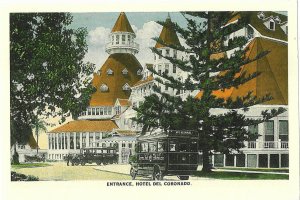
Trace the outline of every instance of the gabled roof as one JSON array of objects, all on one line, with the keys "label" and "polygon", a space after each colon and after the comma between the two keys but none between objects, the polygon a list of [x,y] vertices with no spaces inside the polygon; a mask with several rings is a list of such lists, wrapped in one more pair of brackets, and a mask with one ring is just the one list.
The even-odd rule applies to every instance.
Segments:
[{"label": "gabled roof", "polygon": [[116,128],[118,128],[118,127],[113,121],[109,120],[77,120],[69,122],[68,123],[61,126],[49,132],[51,133],[70,132],[96,132],[107,131],[111,131]]},{"label": "gabled roof", "polygon": [[[253,95],[256,95],[259,99],[269,93],[273,98],[273,99],[262,104],[271,105],[287,105],[288,103],[288,48],[287,44],[282,43],[267,39],[261,38],[255,38],[249,45],[249,49],[247,57],[251,59],[253,58],[261,52],[266,50],[270,50],[271,52],[262,58],[258,60],[245,65],[242,68],[241,73],[246,72],[246,76],[255,72],[261,73],[259,76],[249,81],[242,85],[237,88],[231,88],[224,91],[219,90],[212,93],[219,98],[223,98],[226,99],[230,97],[235,100],[239,96],[245,96],[249,91],[253,91]],[[196,96],[196,98],[201,98],[203,92],[199,92]]]},{"label": "gabled roof", "polygon": [[139,132],[135,131],[129,130],[115,129],[114,132],[122,136],[134,136]]},{"label": "gabled roof", "polygon": [[149,76],[148,77],[144,79],[139,81],[135,84],[132,86],[134,87],[144,84],[150,82],[154,80],[154,77],[151,75]]},{"label": "gabled roof", "polygon": [[[128,99],[130,95],[130,91],[125,91],[121,88],[127,83],[132,86],[140,80],[143,76],[137,75],[137,71],[142,68],[139,62],[134,55],[130,54],[120,53],[111,54],[103,65],[100,70],[101,71],[100,75],[95,73],[93,78],[92,85],[98,90],[92,94],[90,101],[90,106],[113,106],[117,98],[124,99]],[[108,92],[100,92],[100,86],[105,83],[108,87]],[[107,75],[106,72],[108,68],[112,69],[115,72],[111,75]],[[125,76],[122,72],[123,68],[127,68],[128,74]]]},{"label": "gabled roof", "polygon": [[125,13],[123,12],[121,12],[111,32],[129,32],[134,33],[134,32],[129,22]]},{"label": "gabled roof", "polygon": [[121,106],[129,106],[130,104],[129,100],[127,99],[120,99],[118,98],[116,102],[118,101]]},{"label": "gabled roof", "polygon": [[[171,20],[169,16],[166,20],[162,30],[159,37],[165,44],[170,45],[180,45],[180,42],[177,35],[175,31]],[[155,48],[157,48],[166,47],[158,42],[157,42],[155,46]]]},{"label": "gabled roof", "polygon": [[[227,24],[231,23],[241,18],[241,16],[245,16],[248,15],[250,19],[250,25],[254,27],[259,33],[265,36],[281,40],[287,41],[287,34],[281,29],[280,25],[288,20],[287,16],[278,13],[267,11],[263,11],[264,15],[265,13],[265,18],[263,19],[259,19],[257,15],[258,15],[259,11],[250,11],[248,12],[239,12],[238,15],[235,11],[234,13],[234,17],[233,18],[229,20]],[[275,26],[275,30],[271,30],[267,28],[264,24],[264,19],[267,19],[271,17],[272,16],[275,18],[277,15],[281,20],[281,24],[276,24]]]}]

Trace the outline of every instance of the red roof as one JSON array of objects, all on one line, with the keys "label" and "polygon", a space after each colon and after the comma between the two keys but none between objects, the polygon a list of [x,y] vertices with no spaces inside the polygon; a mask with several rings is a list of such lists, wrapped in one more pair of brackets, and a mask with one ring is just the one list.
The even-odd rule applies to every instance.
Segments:
[{"label": "red roof", "polygon": [[[239,96],[245,96],[249,91],[253,91],[253,95],[258,96],[256,97],[261,98],[269,93],[273,98],[273,99],[264,103],[268,105],[288,105],[288,48],[287,44],[274,41],[268,39],[260,38],[255,38],[249,45],[248,57],[252,59],[261,52],[266,50],[270,50],[271,52],[262,58],[258,60],[245,65],[242,68],[241,73],[246,72],[246,76],[255,72],[260,72],[261,74],[257,77],[236,88],[231,88],[224,91],[219,90],[212,93],[219,98],[222,98],[226,99],[230,97],[235,100]],[[196,96],[196,98],[201,98],[203,92],[199,92]]]},{"label": "red roof", "polygon": [[118,128],[118,127],[113,121],[109,120],[77,120],[69,122],[68,123],[61,126],[49,132],[51,132],[51,133],[70,132],[96,132],[107,131],[111,131],[116,128]]},{"label": "red roof", "polygon": [[134,32],[127,18],[125,13],[123,12],[121,12],[112,30],[112,32],[129,32],[134,33]]},{"label": "red roof", "polygon": [[[131,54],[126,54],[119,53],[115,54],[111,54],[103,65],[100,70],[101,74],[95,74],[92,82],[93,86],[98,90],[93,94],[92,94],[90,102],[90,106],[113,106],[117,98],[124,99],[128,99],[130,95],[130,91],[124,91],[122,87],[127,83],[132,86],[139,81],[142,77],[141,75],[137,75],[137,71],[142,69],[141,65],[135,57],[135,56]],[[108,92],[100,92],[100,86],[105,83],[108,87]],[[108,69],[112,69],[113,73],[112,75],[108,75],[107,72]],[[122,72],[125,68],[129,71],[125,76]]]},{"label": "red roof", "polygon": [[[168,17],[165,22],[164,26],[161,33],[159,37],[166,45],[180,45],[180,43],[177,35],[173,27],[173,25],[170,18]],[[155,48],[157,48],[166,47],[158,42],[157,42],[155,46]]]}]

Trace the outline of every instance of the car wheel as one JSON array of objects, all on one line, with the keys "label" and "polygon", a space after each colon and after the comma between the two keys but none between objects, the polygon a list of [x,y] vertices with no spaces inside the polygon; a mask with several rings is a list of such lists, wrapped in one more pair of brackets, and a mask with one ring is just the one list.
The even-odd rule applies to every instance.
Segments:
[{"label": "car wheel", "polygon": [[157,167],[154,167],[153,174],[152,175],[152,179],[155,180],[162,180],[163,178],[161,170]]},{"label": "car wheel", "polygon": [[132,178],[132,180],[135,180],[137,173],[137,171],[132,167],[131,166],[130,173],[130,174]]}]

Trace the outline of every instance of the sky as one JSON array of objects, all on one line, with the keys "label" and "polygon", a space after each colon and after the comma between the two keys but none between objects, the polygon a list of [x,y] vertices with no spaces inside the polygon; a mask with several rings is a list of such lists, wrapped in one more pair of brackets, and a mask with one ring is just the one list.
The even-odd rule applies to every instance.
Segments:
[{"label": "sky", "polygon": [[[104,12],[100,13],[71,13],[73,16],[73,22],[71,25],[72,28],[76,28],[83,27],[87,28],[88,32],[87,42],[88,46],[88,51],[86,55],[85,60],[96,64],[96,70],[98,70],[107,59],[108,55],[105,51],[105,44],[109,42],[108,38],[112,28],[114,25],[119,15],[119,12]],[[168,15],[168,12],[128,12],[126,14],[129,21],[136,35],[136,41],[140,46],[140,52],[136,56],[142,65],[143,67],[147,63],[151,63],[153,56],[149,48],[154,46],[155,42],[150,38],[158,37],[162,29],[162,26],[155,22],[158,21],[165,21]],[[177,12],[171,12],[170,14],[172,21],[177,22],[181,26],[185,27],[186,23],[184,18],[181,13]]]}]

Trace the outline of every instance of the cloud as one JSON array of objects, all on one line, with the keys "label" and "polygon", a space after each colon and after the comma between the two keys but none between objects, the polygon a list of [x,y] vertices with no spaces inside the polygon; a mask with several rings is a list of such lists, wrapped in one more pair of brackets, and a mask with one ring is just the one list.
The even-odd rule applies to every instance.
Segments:
[{"label": "cloud", "polygon": [[102,27],[97,27],[96,29],[89,31],[88,36],[88,41],[90,45],[99,46],[104,45],[108,42],[109,42],[108,38],[110,31],[110,29]]},{"label": "cloud", "polygon": [[[153,54],[150,49],[150,47],[154,47],[156,42],[152,39],[150,38],[157,37],[158,37],[162,29],[162,26],[153,21],[152,21],[145,23],[141,29],[138,29],[135,31],[136,35],[136,41],[140,46],[140,50],[136,57],[144,67],[145,63],[153,63],[153,58],[154,60]],[[133,29],[135,29],[135,27],[133,24]]]},{"label": "cloud", "polygon": [[[162,26],[153,21],[145,22],[140,29],[133,25],[132,24],[132,28],[136,35],[135,42],[139,44],[140,48],[139,49],[139,53],[135,55],[143,67],[144,67],[146,63],[153,63],[154,59],[153,53],[151,52],[150,47],[154,47],[156,42],[151,38],[155,37],[159,37],[160,33],[162,29]],[[105,46],[109,41],[110,29],[102,27],[98,27],[89,31],[88,36],[88,51],[86,55],[84,60],[96,64],[96,70],[100,69],[100,68],[107,59],[108,55],[105,51]],[[179,37],[181,44],[183,44],[183,39]]]}]

